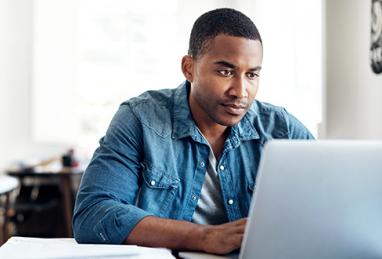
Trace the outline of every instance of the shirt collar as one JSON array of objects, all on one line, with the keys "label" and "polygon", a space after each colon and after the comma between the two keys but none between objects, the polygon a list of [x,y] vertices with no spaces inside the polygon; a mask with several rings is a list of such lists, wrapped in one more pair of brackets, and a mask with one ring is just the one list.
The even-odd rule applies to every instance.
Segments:
[{"label": "shirt collar", "polygon": [[184,81],[175,91],[174,98],[173,105],[174,103],[173,112],[173,132],[172,137],[177,139],[189,136],[195,135],[197,131],[196,126],[191,114],[188,101],[188,95],[190,84],[188,81]]},{"label": "shirt collar", "polygon": [[[173,132],[172,137],[177,139],[182,138],[189,136],[196,138],[199,135],[197,127],[192,117],[190,110],[188,99],[188,94],[191,86],[189,82],[185,80],[175,91],[174,97],[173,118]],[[240,122],[232,127],[230,135],[238,137],[239,140],[244,140],[259,139],[259,135],[253,123],[254,119],[257,115],[256,110],[251,108],[247,112]]]}]

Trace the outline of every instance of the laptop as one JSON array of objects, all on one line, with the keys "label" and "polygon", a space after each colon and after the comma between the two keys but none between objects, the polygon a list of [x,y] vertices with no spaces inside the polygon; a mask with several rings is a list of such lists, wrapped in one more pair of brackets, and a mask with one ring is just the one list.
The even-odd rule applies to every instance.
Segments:
[{"label": "laptop", "polygon": [[302,141],[279,140],[268,142],[264,148],[258,171],[256,186],[247,224],[239,257],[243,259],[251,258],[260,259],[317,259],[382,258],[382,142],[376,141]]}]

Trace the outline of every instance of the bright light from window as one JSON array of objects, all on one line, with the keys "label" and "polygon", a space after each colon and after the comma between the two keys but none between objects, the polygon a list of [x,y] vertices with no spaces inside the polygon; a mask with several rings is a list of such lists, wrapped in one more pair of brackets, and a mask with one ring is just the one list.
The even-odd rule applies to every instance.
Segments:
[{"label": "bright light from window", "polygon": [[149,89],[174,88],[184,80],[180,67],[181,58],[187,51],[189,34],[193,23],[198,16],[204,12],[219,7],[231,7],[240,9],[254,20],[262,35],[264,43],[264,59],[260,87],[259,99],[285,107],[294,114],[316,134],[318,124],[321,120],[322,78],[322,13],[321,0],[309,1],[298,0],[288,1],[277,0],[235,1],[202,0],[188,1],[173,0],[169,1],[85,0],[35,0],[33,98],[33,134],[36,141],[51,142],[59,142],[88,147],[91,151],[96,146],[99,138],[103,136],[112,117],[120,103]]}]

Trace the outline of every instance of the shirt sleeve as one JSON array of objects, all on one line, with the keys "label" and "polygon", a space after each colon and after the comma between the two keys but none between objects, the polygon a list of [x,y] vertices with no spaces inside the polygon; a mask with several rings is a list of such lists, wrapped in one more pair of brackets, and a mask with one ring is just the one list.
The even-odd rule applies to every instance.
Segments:
[{"label": "shirt sleeve", "polygon": [[133,113],[128,104],[122,104],[113,119],[105,135],[100,141],[100,146],[95,152],[92,159],[83,176],[77,196],[75,206],[73,218],[73,224],[74,236],[77,242],[82,243],[98,243],[119,244],[123,242],[138,222],[147,216],[151,214],[135,206],[136,198],[139,190],[142,150],[142,128],[140,123]]},{"label": "shirt sleeve", "polygon": [[288,131],[288,135],[289,139],[301,139],[312,140],[316,139],[314,137],[306,127],[295,117],[292,114],[288,113],[283,107],[283,110],[282,110],[286,120],[286,123]]}]

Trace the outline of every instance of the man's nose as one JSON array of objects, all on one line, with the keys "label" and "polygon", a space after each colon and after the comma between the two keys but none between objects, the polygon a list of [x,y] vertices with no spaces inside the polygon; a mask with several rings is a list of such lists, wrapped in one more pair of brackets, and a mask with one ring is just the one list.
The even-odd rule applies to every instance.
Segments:
[{"label": "man's nose", "polygon": [[242,77],[238,77],[233,80],[228,93],[229,93],[230,96],[240,99],[246,98],[248,97],[247,86],[247,82]]}]

